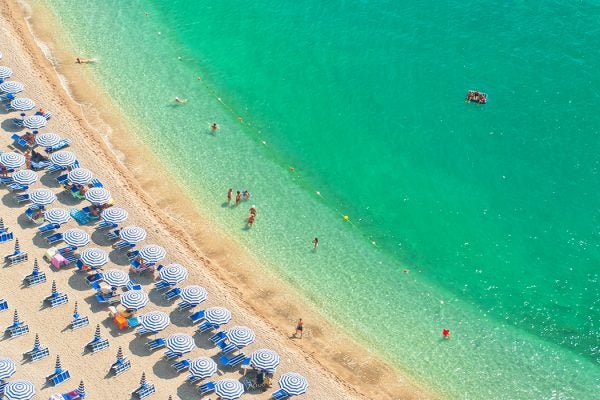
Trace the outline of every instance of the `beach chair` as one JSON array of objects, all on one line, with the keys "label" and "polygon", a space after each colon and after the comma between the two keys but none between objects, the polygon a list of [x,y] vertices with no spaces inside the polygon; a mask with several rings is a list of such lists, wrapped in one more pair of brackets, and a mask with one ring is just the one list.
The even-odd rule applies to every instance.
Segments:
[{"label": "beach chair", "polygon": [[90,222],[91,220],[90,215],[85,212],[81,210],[74,208],[70,210],[70,214],[72,218],[76,220],[79,224],[84,225]]},{"label": "beach chair", "polygon": [[127,290],[142,290],[142,286],[138,284],[136,284],[130,280],[127,284],[127,287],[126,285]]},{"label": "beach chair", "polygon": [[203,395],[204,395],[214,391],[215,389],[215,383],[212,381],[208,382],[207,382],[199,386],[198,390],[202,396]]},{"label": "beach chair", "polygon": [[64,185],[66,185],[68,181],[68,172],[67,174],[63,174],[57,177],[56,180],[59,184]]},{"label": "beach chair", "polygon": [[103,185],[101,181],[97,178],[93,178],[89,183],[90,186],[93,187],[103,187]]},{"label": "beach chair", "polygon": [[[89,286],[90,285],[93,283],[100,281],[103,279],[103,275],[102,272],[96,272],[96,273],[89,275],[85,278],[85,279]],[[79,264],[81,260],[78,260],[77,265],[79,268]]]},{"label": "beach chair", "polygon": [[196,306],[197,306],[197,304],[193,304],[185,301],[182,301],[178,303],[178,307],[179,311],[184,311],[192,308]]},{"label": "beach chair", "polygon": [[25,193],[24,194],[20,194],[15,196],[15,201],[20,204],[21,203],[27,202],[30,201],[29,194]]},{"label": "beach chair", "polygon": [[219,328],[220,326],[216,324],[213,324],[208,321],[203,321],[203,322],[199,324],[196,331],[201,334],[210,330],[214,330]]},{"label": "beach chair", "polygon": [[19,320],[18,313],[15,309],[13,316],[13,324],[5,329],[5,334],[8,334],[12,338],[18,337],[23,335],[29,333],[29,327],[23,321]]},{"label": "beach chair", "polygon": [[50,173],[58,172],[59,171],[63,171],[67,170],[67,167],[65,167],[55,164],[50,163],[50,164],[46,169],[47,172]]},{"label": "beach chair", "polygon": [[32,161],[31,164],[31,168],[32,170],[37,171],[45,169],[52,165],[51,161],[43,160],[41,161],[36,161],[38,162]]},{"label": "beach chair", "polygon": [[60,305],[63,305],[68,303],[68,297],[66,293],[60,293],[55,296],[52,296],[46,299],[50,304],[52,309]]},{"label": "beach chair", "polygon": [[246,357],[243,353],[241,353],[230,357],[228,357],[224,355],[219,358],[219,362],[223,365],[225,366],[232,367],[237,366],[237,365],[242,363]]},{"label": "beach chair", "polygon": [[9,306],[8,307],[8,303],[6,299],[0,299],[0,312],[8,310]]},{"label": "beach chair", "polygon": [[63,240],[63,234],[61,233],[54,233],[54,234],[47,236],[46,239],[47,243],[50,245],[60,242]]},{"label": "beach chair", "polygon": [[89,320],[87,316],[81,316],[78,312],[77,302],[75,302],[75,309],[73,315],[73,319],[71,322],[71,329],[74,330],[81,328],[85,326],[89,325]]},{"label": "beach chair", "polygon": [[147,348],[152,351],[166,346],[166,343],[164,339],[162,338],[156,338],[156,339],[148,341],[146,344]]},{"label": "beach chair", "polygon": [[282,389],[279,390],[275,392],[270,396],[274,399],[279,400],[285,399],[291,396],[284,390]]},{"label": "beach chair", "polygon": [[5,255],[4,259],[6,263],[8,263],[12,266],[13,266],[20,263],[25,262],[28,260],[28,256],[27,252],[23,251],[20,249],[20,245],[18,239],[15,242],[14,250],[12,254]]},{"label": "beach chair", "polygon": [[[4,102],[11,101],[15,99],[15,95],[12,93],[6,93],[0,95],[0,101]],[[5,81],[2,79],[0,79],[0,83],[2,83]]]},{"label": "beach chair", "polygon": [[179,288],[173,288],[166,292],[163,296],[168,300],[172,300],[179,296],[181,293],[181,289]]},{"label": "beach chair", "polygon": [[136,246],[136,244],[135,243],[131,243],[124,240],[120,240],[116,242],[111,246],[115,249],[120,250],[126,249],[130,249]]},{"label": "beach chair", "polygon": [[20,184],[15,182],[11,183],[6,185],[6,186],[9,191],[15,193],[21,191],[25,191],[29,189],[29,186]]},{"label": "beach chair", "polygon": [[98,323],[94,336],[94,337],[91,341],[86,344],[84,350],[87,349],[91,350],[92,354],[102,350],[109,348],[110,344],[107,338],[101,338],[100,333],[100,327]]},{"label": "beach chair", "polygon": [[160,280],[154,284],[154,288],[158,290],[160,290],[171,287],[171,285],[168,281],[162,280]]},{"label": "beach chair", "polygon": [[0,234],[0,243],[3,243],[14,239],[14,235],[13,232],[5,232]]},{"label": "beach chair", "polygon": [[38,333],[36,334],[33,347],[30,351],[23,353],[23,356],[33,362],[44,358],[49,356],[49,351],[47,347],[41,346]]},{"label": "beach chair", "polygon": [[115,240],[119,238],[120,229],[115,229],[115,230],[108,233],[105,236],[107,240]]},{"label": "beach chair", "polygon": [[205,318],[205,310],[201,310],[189,315],[189,319],[191,320],[192,324],[195,324],[201,321]]},{"label": "beach chair", "polygon": [[24,139],[20,138],[22,137],[16,133],[12,135],[11,138],[13,141],[13,146],[22,148],[24,149],[29,147],[29,143]]},{"label": "beach chair", "polygon": [[107,296],[103,294],[96,294],[95,297],[97,301],[101,304],[107,304],[109,305],[119,303],[119,296]]},{"label": "beach chair", "polygon": [[167,350],[164,354],[164,356],[167,360],[180,357],[184,354],[179,352],[174,352],[170,350]]},{"label": "beach chair", "polygon": [[175,372],[179,373],[189,368],[190,364],[190,359],[185,359],[173,364],[172,363],[172,367],[177,371]]},{"label": "beach chair", "polygon": [[4,185],[9,184],[14,182],[13,178],[10,176],[0,176],[0,184]]},{"label": "beach chair", "polygon": [[238,350],[237,346],[224,340],[221,341],[216,343],[216,347],[218,347],[222,353],[227,354],[232,352]]},{"label": "beach chair", "polygon": [[222,331],[221,331],[219,332],[218,332],[209,338],[209,339],[212,343],[216,345],[218,343],[226,339],[227,337],[226,332]]},{"label": "beach chair", "polygon": [[40,272],[30,274],[25,277],[24,280],[25,281],[27,286],[33,286],[46,282],[46,277],[45,272],[41,271],[38,271]]},{"label": "beach chair", "polygon": [[140,386],[132,392],[132,395],[140,399],[143,399],[156,392],[154,385],[150,383],[146,382],[145,373],[142,373],[142,377],[140,382]]},{"label": "beach chair", "polygon": [[96,229],[118,228],[118,224],[102,220],[101,222],[100,220],[96,226]]},{"label": "beach chair", "polygon": [[[128,259],[131,263],[134,259],[138,258],[139,254],[139,250],[130,250],[132,251],[128,251],[127,254]],[[118,237],[118,234],[117,235]]]},{"label": "beach chair", "polygon": [[111,365],[110,370],[115,374],[113,375],[117,376],[123,373],[131,368],[131,361],[127,359],[124,358],[117,361]]},{"label": "beach chair", "polygon": [[65,381],[70,379],[70,375],[68,370],[62,369],[61,363],[60,361],[60,357],[57,355],[55,367],[55,373],[46,376],[46,381],[54,386],[56,386]]},{"label": "beach chair", "polygon": [[60,225],[55,223],[49,223],[38,228],[38,232],[43,233],[50,233],[54,231],[55,230],[60,228]]},{"label": "beach chair", "polygon": [[46,153],[52,153],[59,150],[69,146],[70,144],[70,140],[68,139],[63,139],[56,144],[56,145],[49,147],[47,147],[44,149]]}]

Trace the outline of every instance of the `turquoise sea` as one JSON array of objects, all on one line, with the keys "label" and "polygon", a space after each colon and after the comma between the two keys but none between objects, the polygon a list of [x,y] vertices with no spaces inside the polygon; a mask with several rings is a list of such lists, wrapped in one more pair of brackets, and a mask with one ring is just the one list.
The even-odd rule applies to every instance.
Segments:
[{"label": "turquoise sea", "polygon": [[[99,60],[90,67],[126,116],[141,127],[135,132],[164,157],[208,216],[314,302],[326,316],[343,325],[371,349],[447,397],[458,399],[596,399],[600,390],[600,56],[597,48],[599,1],[411,2],[402,0],[204,1],[33,0],[48,4],[66,31],[69,44],[79,54]],[[260,213],[253,229],[244,230],[248,204],[236,209],[222,206],[228,187],[250,190]],[[479,89],[489,94],[487,105],[465,104],[466,90]],[[440,340],[444,326],[452,331],[452,340]],[[321,239],[318,252],[311,252],[312,237]],[[213,136],[208,126],[215,120],[221,127]],[[189,100],[185,105],[174,105],[175,95]]]}]

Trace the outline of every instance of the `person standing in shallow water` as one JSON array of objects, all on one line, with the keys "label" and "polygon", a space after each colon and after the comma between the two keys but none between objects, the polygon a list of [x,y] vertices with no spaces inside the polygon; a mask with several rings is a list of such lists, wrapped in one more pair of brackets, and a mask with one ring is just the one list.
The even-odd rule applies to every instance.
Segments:
[{"label": "person standing in shallow water", "polygon": [[236,196],[236,198],[235,203],[237,207],[241,201],[242,195],[240,191],[237,191]]},{"label": "person standing in shallow water", "polygon": [[318,246],[319,242],[319,239],[316,237],[315,237],[312,242],[313,246],[314,246],[314,250],[316,250]]},{"label": "person standing in shallow water", "polygon": [[229,188],[227,194],[227,198],[229,204],[232,200],[232,188]]}]

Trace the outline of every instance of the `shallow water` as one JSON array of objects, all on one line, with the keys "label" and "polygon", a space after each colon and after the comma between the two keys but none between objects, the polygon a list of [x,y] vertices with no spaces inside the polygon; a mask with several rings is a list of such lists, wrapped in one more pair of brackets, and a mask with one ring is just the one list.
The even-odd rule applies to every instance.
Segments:
[{"label": "shallow water", "polygon": [[[294,2],[243,1],[199,4],[180,0],[149,5],[141,2],[46,0],[57,13],[78,53],[99,59],[92,69],[126,115],[143,127],[138,133],[163,157],[210,216],[311,299],[334,321],[344,321],[370,347],[437,389],[457,398],[591,398],[600,386],[599,360],[599,192],[598,89],[600,56],[596,50],[598,4],[527,3],[442,5],[435,2],[374,1]],[[227,187],[250,191],[260,214],[252,230],[244,229],[248,202],[237,208],[222,207]],[[488,105],[467,104],[462,100],[469,87],[489,93]],[[442,327],[452,329],[452,341],[440,341]],[[312,253],[310,240],[319,235],[320,249]],[[221,125],[216,137],[208,126],[215,120]],[[185,105],[174,105],[175,95],[189,100]]]}]

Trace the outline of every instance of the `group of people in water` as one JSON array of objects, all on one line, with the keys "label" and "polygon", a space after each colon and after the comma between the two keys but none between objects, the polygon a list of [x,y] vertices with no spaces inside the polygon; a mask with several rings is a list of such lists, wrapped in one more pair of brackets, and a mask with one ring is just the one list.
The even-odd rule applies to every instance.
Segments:
[{"label": "group of people in water", "polygon": [[[248,201],[250,197],[250,192],[247,190],[242,191],[238,190],[235,197],[235,204],[236,208],[242,201]],[[249,210],[249,214],[247,220],[247,226],[250,227],[252,226],[255,220],[257,212],[256,206],[252,205]],[[233,189],[229,188],[227,192],[227,202],[230,204],[233,200]]]},{"label": "group of people in water", "polygon": [[469,90],[466,97],[466,102],[470,102],[470,101],[482,104],[486,103],[487,98],[487,94],[474,90]]}]

